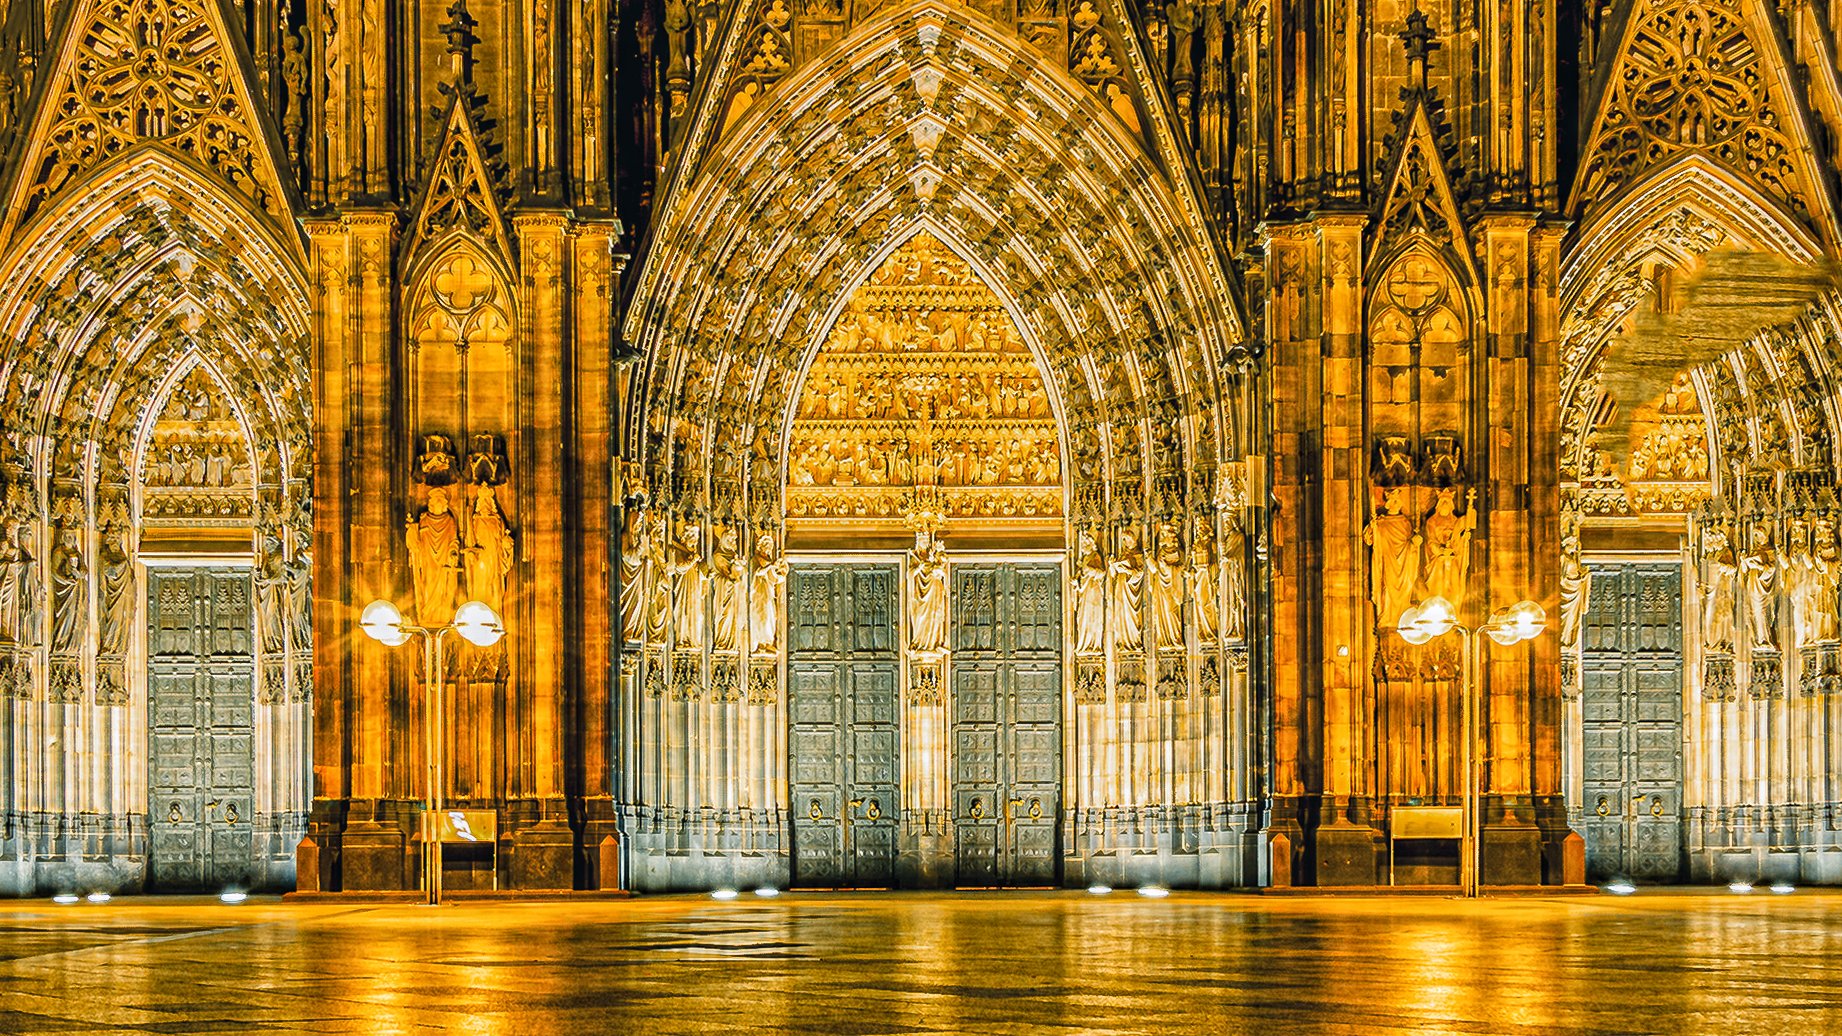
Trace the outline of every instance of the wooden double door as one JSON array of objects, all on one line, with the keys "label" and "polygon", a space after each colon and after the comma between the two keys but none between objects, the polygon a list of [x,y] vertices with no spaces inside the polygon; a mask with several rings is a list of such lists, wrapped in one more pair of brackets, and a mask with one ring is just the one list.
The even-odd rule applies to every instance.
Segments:
[{"label": "wooden double door", "polygon": [[950,650],[945,691],[949,831],[945,843],[904,830],[902,755],[904,724],[900,569],[894,565],[797,565],[789,575],[789,696],[794,885],[804,887],[895,887],[898,854],[904,851],[951,854],[944,866],[918,866],[921,873],[949,873],[958,887],[1038,886],[1058,882],[1058,822],[1061,810],[1062,607],[1060,565],[955,564],[950,575]]}]

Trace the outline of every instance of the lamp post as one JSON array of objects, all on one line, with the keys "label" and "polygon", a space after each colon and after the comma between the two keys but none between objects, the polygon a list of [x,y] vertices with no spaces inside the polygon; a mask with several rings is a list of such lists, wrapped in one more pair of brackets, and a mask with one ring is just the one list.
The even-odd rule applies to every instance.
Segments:
[{"label": "lamp post", "polygon": [[1537,637],[1546,627],[1547,618],[1544,608],[1528,599],[1491,615],[1480,627],[1470,628],[1458,622],[1456,610],[1447,598],[1436,596],[1410,608],[1402,615],[1396,630],[1410,644],[1421,645],[1452,632],[1460,633],[1462,646],[1461,673],[1461,725],[1463,782],[1460,877],[1464,897],[1478,896],[1479,787],[1476,754],[1478,711],[1474,698],[1474,648],[1477,639],[1486,636],[1500,645],[1509,646]]},{"label": "lamp post", "polygon": [[379,599],[366,606],[361,615],[360,626],[365,634],[389,647],[401,646],[415,636],[423,637],[425,675],[424,727],[427,788],[422,825],[424,844],[424,883],[427,905],[441,904],[442,856],[439,815],[443,807],[445,676],[444,637],[451,632],[480,647],[490,647],[505,635],[499,616],[488,605],[472,599],[457,609],[450,623],[435,628],[406,623],[399,609],[391,601]]}]

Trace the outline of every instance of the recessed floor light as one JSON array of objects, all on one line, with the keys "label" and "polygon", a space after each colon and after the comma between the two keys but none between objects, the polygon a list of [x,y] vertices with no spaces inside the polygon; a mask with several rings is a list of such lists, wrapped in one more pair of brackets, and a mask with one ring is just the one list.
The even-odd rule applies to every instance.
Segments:
[{"label": "recessed floor light", "polygon": [[1775,894],[1782,895],[1790,894],[1795,892],[1795,887],[1787,883],[1776,883],[1770,886],[1770,891]]},{"label": "recessed floor light", "polygon": [[89,902],[99,904],[108,902],[113,898],[108,892],[93,892],[86,897]]},{"label": "recessed floor light", "polygon": [[1754,887],[1751,883],[1742,881],[1736,881],[1731,883],[1727,887],[1730,892],[1738,894],[1743,894],[1752,892]]},{"label": "recessed floor light", "polygon": [[774,898],[781,894],[779,889],[771,887],[765,887],[756,889],[755,893],[758,897],[767,898]]},{"label": "recessed floor light", "polygon": [[236,904],[244,902],[247,897],[247,893],[236,891],[230,891],[220,895],[221,902],[228,904]]},{"label": "recessed floor light", "polygon": [[53,902],[62,905],[67,905],[74,904],[80,901],[79,895],[68,893],[61,893],[53,897]]},{"label": "recessed floor light", "polygon": [[1138,889],[1138,894],[1145,897],[1152,898],[1165,898],[1170,894],[1168,889],[1156,886],[1146,886]]},{"label": "recessed floor light", "polygon": [[1095,884],[1088,887],[1086,891],[1091,895],[1107,895],[1113,893],[1113,887],[1103,884]]},{"label": "recessed floor light", "polygon": [[711,897],[718,900],[732,900],[736,898],[738,894],[736,890],[731,888],[724,888],[716,890],[711,893]]},{"label": "recessed floor light", "polygon": [[1616,881],[1604,886],[1604,890],[1615,895],[1631,895],[1636,891],[1636,887],[1632,883],[1621,881]]}]

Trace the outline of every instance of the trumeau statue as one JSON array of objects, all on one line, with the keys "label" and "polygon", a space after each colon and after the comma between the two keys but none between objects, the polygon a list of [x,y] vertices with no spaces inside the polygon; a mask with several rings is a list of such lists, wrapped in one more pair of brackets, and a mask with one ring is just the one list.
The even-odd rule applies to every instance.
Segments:
[{"label": "trumeau statue", "polygon": [[916,544],[909,556],[909,569],[910,648],[917,653],[939,652],[945,648],[948,604],[947,565],[943,543],[932,533],[924,529],[916,531]]},{"label": "trumeau statue", "polygon": [[1728,535],[1721,527],[1712,527],[1704,533],[1701,581],[1702,606],[1701,617],[1701,639],[1705,650],[1717,652],[1733,651],[1736,636],[1735,597],[1738,570]]},{"label": "trumeau statue", "polygon": [[780,609],[788,572],[787,561],[780,555],[772,527],[764,526],[757,530],[754,540],[752,584],[750,591],[750,651],[757,654],[771,654],[778,646],[780,630]]},{"label": "trumeau statue", "polygon": [[1371,590],[1378,628],[1391,628],[1398,625],[1401,616],[1412,603],[1412,596],[1419,574],[1421,537],[1408,510],[1407,490],[1391,487],[1385,493],[1381,503],[1364,533],[1364,541],[1372,547]]},{"label": "trumeau statue", "polygon": [[1740,567],[1747,632],[1754,650],[1772,651],[1778,648],[1776,624],[1778,571],[1777,556],[1770,528],[1762,522],[1752,525],[1750,550],[1740,559]]},{"label": "trumeau statue", "polygon": [[457,605],[461,563],[461,541],[458,521],[450,506],[448,486],[437,485],[429,489],[426,507],[421,515],[408,522],[406,538],[415,590],[416,620],[419,625],[432,629],[442,627],[451,621]]},{"label": "trumeau statue", "polygon": [[1105,651],[1105,609],[1107,589],[1107,564],[1099,550],[1092,530],[1084,528],[1078,534],[1078,571],[1075,590],[1076,612],[1077,653],[1099,654]]},{"label": "trumeau statue", "polygon": [[474,506],[469,520],[467,553],[468,587],[471,597],[489,606],[503,621],[506,580],[513,566],[514,542],[497,504],[495,488],[489,482],[473,486]]},{"label": "trumeau statue", "polygon": [[1159,526],[1155,559],[1147,566],[1151,576],[1152,608],[1157,648],[1173,649],[1184,647],[1183,604],[1186,587],[1185,557],[1181,533],[1174,524],[1167,522]]},{"label": "trumeau statue", "polygon": [[1424,520],[1425,559],[1424,582],[1428,597],[1445,597],[1457,612],[1462,609],[1467,591],[1471,538],[1477,522],[1474,491],[1470,493],[1469,506],[1463,515],[1456,514],[1456,490],[1439,489],[1433,512]]},{"label": "trumeau statue", "polygon": [[1140,549],[1137,532],[1127,528],[1120,531],[1119,551],[1108,567],[1113,608],[1112,621],[1113,644],[1116,648],[1128,650],[1143,649],[1144,643],[1142,610],[1145,578],[1145,560]]}]

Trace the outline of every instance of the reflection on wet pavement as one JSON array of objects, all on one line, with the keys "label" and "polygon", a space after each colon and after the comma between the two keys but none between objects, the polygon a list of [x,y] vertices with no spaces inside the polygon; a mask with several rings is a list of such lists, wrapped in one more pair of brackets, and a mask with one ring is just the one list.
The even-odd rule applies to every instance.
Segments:
[{"label": "reflection on wet pavement", "polygon": [[0,1033],[938,1033],[1829,1033],[1842,1031],[1842,895],[1745,896],[1711,893],[1466,902],[1428,899],[1289,899],[1181,893],[1155,901],[1122,892],[1105,898],[1069,893],[784,896],[775,900],[666,897],[617,902],[467,904],[439,908],[122,898],[105,905],[0,904]]}]

